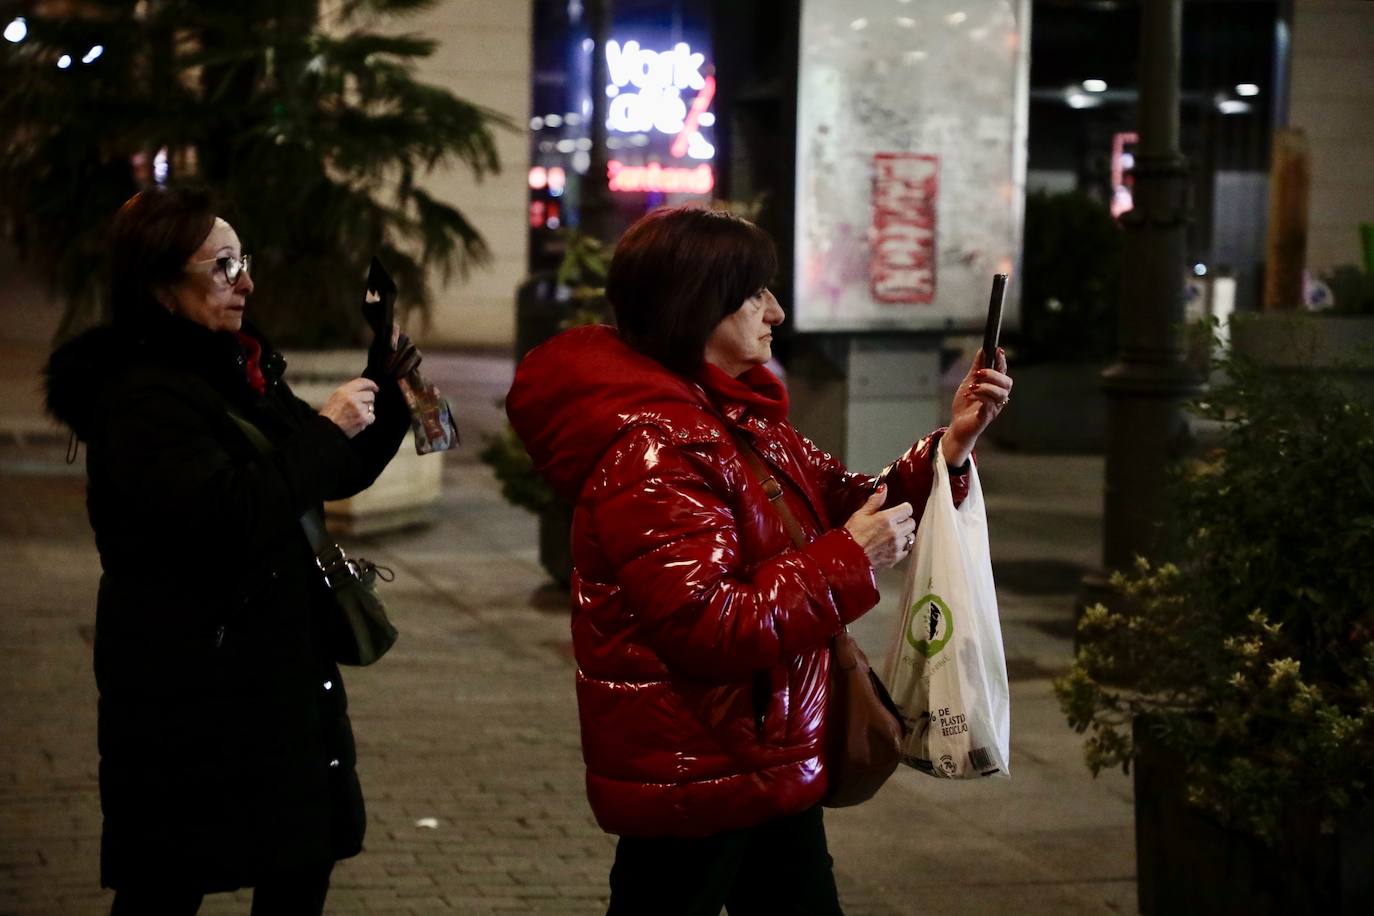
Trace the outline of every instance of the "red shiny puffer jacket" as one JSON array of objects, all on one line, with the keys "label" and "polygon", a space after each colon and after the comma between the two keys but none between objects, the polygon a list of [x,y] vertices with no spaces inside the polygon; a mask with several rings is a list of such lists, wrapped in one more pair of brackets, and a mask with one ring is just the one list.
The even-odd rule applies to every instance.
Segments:
[{"label": "red shiny puffer jacket", "polygon": [[[636,836],[701,836],[758,824],[807,809],[820,801],[827,787],[822,751],[826,717],[830,639],[879,601],[873,573],[865,554],[842,525],[866,500],[873,478],[853,474],[796,432],[786,421],[786,394],[775,376],[759,367],[734,380],[709,365],[699,380],[687,380],[626,346],[610,327],[570,330],[532,351],[521,363],[507,401],[508,415],[539,469],[559,494],[576,502],[573,529],[573,634],[582,738],[590,803],[601,827],[611,833]],[[933,436],[909,450],[889,472],[890,504],[909,499],[920,513],[930,492]],[[796,550],[777,513],[737,450],[734,434],[745,435],[776,475],[810,543]]]}]

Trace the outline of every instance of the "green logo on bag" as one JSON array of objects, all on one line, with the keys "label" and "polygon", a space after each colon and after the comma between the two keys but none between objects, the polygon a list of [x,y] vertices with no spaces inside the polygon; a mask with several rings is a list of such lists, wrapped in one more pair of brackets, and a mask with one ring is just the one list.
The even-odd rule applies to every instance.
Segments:
[{"label": "green logo on bag", "polygon": [[951,638],[953,631],[953,620],[948,606],[937,594],[927,594],[912,604],[906,638],[911,646],[928,658],[932,658],[944,648]]}]

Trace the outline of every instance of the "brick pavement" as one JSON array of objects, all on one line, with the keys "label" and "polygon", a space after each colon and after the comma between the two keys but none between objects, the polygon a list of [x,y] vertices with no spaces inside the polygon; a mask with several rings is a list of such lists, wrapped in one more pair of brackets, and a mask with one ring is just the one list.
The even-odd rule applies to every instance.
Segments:
[{"label": "brick pavement", "polygon": [[[445,512],[436,526],[353,543],[365,555],[398,571],[387,598],[404,636],[390,656],[375,668],[346,671],[370,820],[366,851],[337,869],[327,911],[342,913],[594,914],[604,912],[606,879],[614,842],[597,829],[584,801],[565,597],[548,587],[536,560],[534,519],[502,502],[490,474],[474,459],[476,436],[468,449],[445,460]],[[1082,914],[1135,911],[1129,785],[1118,777],[1092,782],[1082,769],[1077,741],[1055,711],[1045,676],[1067,660],[1065,594],[1046,594],[1040,584],[1002,596],[1007,645],[1015,674],[1013,780],[954,786],[903,770],[871,805],[827,815],[841,891],[849,916],[924,914]],[[0,914],[104,913],[110,897],[96,887],[99,814],[95,784],[95,700],[89,641],[98,565],[83,514],[82,478],[61,463],[61,444],[10,444],[0,445],[0,750]],[[1099,466],[1068,461],[1041,462],[987,455],[989,507],[1003,506],[1008,537],[993,546],[1010,562],[1041,563],[1048,551],[1072,569],[1091,551],[1093,493],[1076,489],[1075,475],[1101,474]],[[491,403],[510,375],[507,363],[474,368],[483,376],[466,402],[480,430],[496,422]],[[1045,488],[1045,474],[1072,492],[1047,494],[1053,505],[1025,504],[993,490],[993,476]],[[898,587],[889,576],[884,608],[861,621],[858,637],[876,650],[884,641]],[[243,893],[206,898],[205,914],[247,913]],[[1072,532],[1068,542],[1045,545],[1045,526]],[[463,390],[463,373],[451,365],[446,390]]]}]

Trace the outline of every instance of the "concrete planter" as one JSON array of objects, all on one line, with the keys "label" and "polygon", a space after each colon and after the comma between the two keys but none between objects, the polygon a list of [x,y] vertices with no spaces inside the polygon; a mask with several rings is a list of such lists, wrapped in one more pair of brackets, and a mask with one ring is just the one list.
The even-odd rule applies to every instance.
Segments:
[{"label": "concrete planter", "polygon": [[[330,531],[338,535],[368,535],[431,522],[439,508],[443,463],[441,455],[416,455],[411,435],[407,433],[395,456],[372,486],[351,498],[325,503],[326,518]],[[328,351],[304,351],[287,354],[287,379],[296,395],[318,408],[339,385],[357,376],[366,363],[366,352],[362,350],[332,350]]]},{"label": "concrete planter", "polygon": [[1015,383],[1013,401],[986,433],[1001,447],[1034,453],[1102,453],[1105,448],[1107,404],[1101,385],[1101,375],[1106,366],[1103,362],[1043,363],[1010,367]]},{"label": "concrete planter", "polygon": [[1234,354],[1276,369],[1296,371],[1319,371],[1350,396],[1374,404],[1374,315],[1352,315],[1332,316],[1300,312],[1270,312],[1266,313],[1236,313],[1231,320],[1231,340]]}]

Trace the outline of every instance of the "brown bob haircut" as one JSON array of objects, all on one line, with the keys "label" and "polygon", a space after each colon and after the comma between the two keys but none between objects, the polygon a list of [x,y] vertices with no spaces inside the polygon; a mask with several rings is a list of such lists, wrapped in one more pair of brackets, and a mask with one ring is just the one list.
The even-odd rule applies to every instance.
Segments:
[{"label": "brown bob haircut", "polygon": [[606,291],[625,342],[676,372],[691,375],[703,365],[706,344],[717,324],[772,281],[777,269],[776,249],[771,238],[754,224],[726,212],[684,207],[655,210],[637,221],[625,232],[617,246],[608,272]]},{"label": "brown bob haircut", "polygon": [[110,306],[114,323],[126,327],[144,323],[163,312],[154,292],[160,287],[172,284],[184,273],[186,263],[210,234],[216,217],[212,199],[208,193],[197,189],[153,187],[139,192],[123,204],[114,219],[111,232],[111,269]]}]

